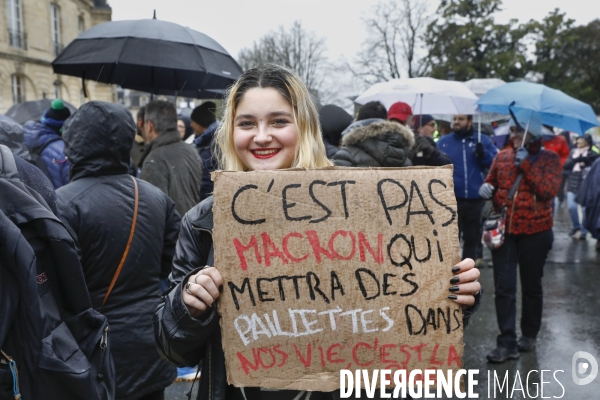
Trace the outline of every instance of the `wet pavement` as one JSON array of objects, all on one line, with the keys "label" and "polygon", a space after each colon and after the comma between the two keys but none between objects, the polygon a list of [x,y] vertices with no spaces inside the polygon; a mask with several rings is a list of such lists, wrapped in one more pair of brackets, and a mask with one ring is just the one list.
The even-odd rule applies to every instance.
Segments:
[{"label": "wet pavement", "polygon": [[[482,399],[493,399],[562,398],[568,400],[591,400],[600,399],[600,376],[587,385],[576,385],[572,377],[572,364],[574,353],[581,351],[589,353],[600,362],[600,263],[600,251],[595,250],[596,241],[588,236],[587,240],[574,241],[568,234],[571,224],[565,205],[556,212],[554,235],[554,243],[544,270],[544,308],[542,326],[535,351],[521,354],[520,359],[508,361],[502,364],[488,364],[485,355],[495,348],[495,338],[498,333],[494,305],[492,268],[482,269],[481,284],[486,292],[480,310],[473,318],[465,333],[465,344],[464,363],[466,369],[479,369],[479,378],[476,391]],[[166,400],[186,400],[184,393],[190,390],[191,382],[173,384],[166,392]],[[494,373],[501,387],[507,373],[508,377],[502,393],[497,385],[494,393]],[[518,322],[520,318],[520,296],[517,301]],[[492,258],[487,250],[485,256],[488,262]],[[488,392],[488,373],[491,378]],[[192,399],[197,398],[194,392]]]}]

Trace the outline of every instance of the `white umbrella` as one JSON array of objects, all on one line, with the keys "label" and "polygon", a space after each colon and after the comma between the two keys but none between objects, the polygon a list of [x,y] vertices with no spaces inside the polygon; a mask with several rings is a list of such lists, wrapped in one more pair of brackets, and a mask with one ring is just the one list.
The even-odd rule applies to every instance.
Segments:
[{"label": "white umbrella", "polygon": [[371,101],[380,101],[388,110],[391,105],[397,102],[404,102],[411,106],[414,114],[464,114],[471,115],[476,113],[476,102],[479,98],[461,82],[440,80],[432,78],[416,78],[395,79],[373,85],[356,99],[355,102],[362,105]]},{"label": "white umbrella", "polygon": [[487,79],[472,79],[464,83],[476,96],[480,97],[486,93],[491,89],[492,89],[503,85],[507,83],[501,79],[495,78],[491,78]]}]

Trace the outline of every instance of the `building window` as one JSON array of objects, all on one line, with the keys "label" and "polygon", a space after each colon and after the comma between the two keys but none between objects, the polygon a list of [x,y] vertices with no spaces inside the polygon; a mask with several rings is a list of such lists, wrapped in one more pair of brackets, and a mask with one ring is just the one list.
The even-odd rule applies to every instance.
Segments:
[{"label": "building window", "polygon": [[60,89],[61,84],[60,81],[57,80],[53,82],[54,96],[56,98],[61,98],[61,87]]},{"label": "building window", "polygon": [[21,75],[15,74],[12,77],[12,84],[13,104],[19,104],[25,102],[25,84],[24,79]]},{"label": "building window", "polygon": [[26,49],[26,37],[23,30],[23,21],[22,0],[8,0],[8,24],[9,42],[10,46],[23,49]]},{"label": "building window", "polygon": [[79,34],[82,34],[85,30],[85,22],[83,14],[78,17],[78,28]]},{"label": "building window", "polygon": [[51,18],[51,34],[52,42],[53,54],[56,58],[62,50],[61,35],[60,8],[55,4],[50,4]]}]

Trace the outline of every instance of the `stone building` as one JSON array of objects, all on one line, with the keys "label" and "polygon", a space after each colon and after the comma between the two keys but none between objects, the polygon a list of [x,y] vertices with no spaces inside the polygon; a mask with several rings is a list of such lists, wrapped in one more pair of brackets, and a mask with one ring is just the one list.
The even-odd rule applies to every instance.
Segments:
[{"label": "stone building", "polygon": [[99,100],[112,102],[116,99],[113,86],[86,80],[87,99],[83,98],[82,82],[80,78],[54,74],[52,70],[51,63],[64,47],[81,33],[93,26],[111,20],[112,10],[105,0],[0,0],[0,113],[4,113],[14,104],[31,100],[60,97],[77,107],[89,100]]}]

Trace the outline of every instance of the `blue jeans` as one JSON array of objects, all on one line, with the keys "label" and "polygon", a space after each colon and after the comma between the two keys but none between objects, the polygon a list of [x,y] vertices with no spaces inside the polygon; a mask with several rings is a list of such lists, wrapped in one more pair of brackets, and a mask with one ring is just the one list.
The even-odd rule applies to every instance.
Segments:
[{"label": "blue jeans", "polygon": [[[572,222],[574,231],[581,230],[582,234],[588,233],[582,224],[582,221],[580,221],[578,210],[579,204],[575,202],[576,193],[568,191],[567,194],[567,203],[568,209]],[[585,221],[585,207],[582,207],[582,220]]]}]

